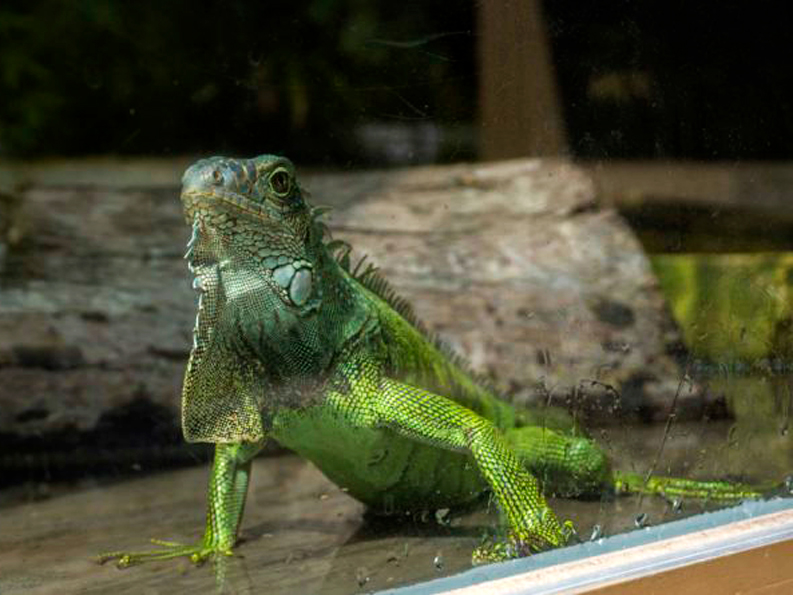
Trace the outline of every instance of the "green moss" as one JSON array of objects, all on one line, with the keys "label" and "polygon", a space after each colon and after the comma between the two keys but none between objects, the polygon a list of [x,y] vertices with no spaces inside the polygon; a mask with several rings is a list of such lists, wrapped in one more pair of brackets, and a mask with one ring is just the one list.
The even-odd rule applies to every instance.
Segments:
[{"label": "green moss", "polygon": [[755,254],[703,254],[657,255],[651,257],[652,263],[675,318],[681,327],[686,345],[694,356],[728,366],[740,363],[751,366],[760,364],[758,360],[780,358],[789,360],[790,354],[785,345],[791,341],[783,336],[793,314],[793,285],[790,280],[793,269],[793,253],[759,253]]}]

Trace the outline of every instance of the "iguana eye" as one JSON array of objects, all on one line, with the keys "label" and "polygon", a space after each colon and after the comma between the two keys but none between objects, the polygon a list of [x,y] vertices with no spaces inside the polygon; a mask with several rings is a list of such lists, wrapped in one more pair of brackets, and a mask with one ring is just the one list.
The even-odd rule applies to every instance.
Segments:
[{"label": "iguana eye", "polygon": [[292,188],[292,182],[291,177],[286,169],[278,169],[272,173],[269,179],[269,183],[272,190],[278,197],[286,197],[290,192]]}]

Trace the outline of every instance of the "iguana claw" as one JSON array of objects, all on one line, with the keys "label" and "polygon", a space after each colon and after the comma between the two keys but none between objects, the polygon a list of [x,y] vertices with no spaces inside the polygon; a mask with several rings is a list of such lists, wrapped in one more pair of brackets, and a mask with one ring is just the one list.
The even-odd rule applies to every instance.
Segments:
[{"label": "iguana claw", "polygon": [[179,557],[187,557],[194,565],[200,565],[213,556],[233,556],[232,548],[224,548],[203,543],[193,544],[186,544],[155,539],[150,539],[153,544],[161,546],[165,549],[136,552],[129,552],[119,551],[102,553],[95,558],[98,563],[102,564],[115,559],[117,567],[121,569],[151,561],[167,560]]},{"label": "iguana claw", "polygon": [[511,530],[506,537],[486,537],[480,545],[472,553],[472,565],[476,566],[523,557],[549,549],[565,545],[576,533],[572,521],[568,520],[562,524],[558,542],[551,542],[540,537],[521,537]]}]

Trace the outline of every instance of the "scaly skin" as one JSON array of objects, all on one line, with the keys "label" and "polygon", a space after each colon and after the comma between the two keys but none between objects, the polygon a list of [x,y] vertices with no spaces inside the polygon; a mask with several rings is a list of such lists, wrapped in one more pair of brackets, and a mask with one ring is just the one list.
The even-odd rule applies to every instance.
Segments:
[{"label": "scaly skin", "polygon": [[351,273],[347,246],[328,240],[318,212],[304,201],[291,162],[276,156],[239,160],[216,157],[194,163],[184,175],[182,197],[186,219],[194,230],[186,257],[200,293],[194,340],[183,388],[183,430],[187,440],[216,443],[216,455],[209,486],[207,523],[203,540],[193,546],[155,541],[162,549],[136,553],[114,552],[102,555],[101,560],[116,559],[120,566],[187,555],[194,563],[231,554],[241,521],[252,457],[270,437],[314,462],[329,478],[375,510],[386,513],[456,507],[477,500],[485,491],[493,492],[510,528],[507,541],[483,546],[474,553],[474,561],[493,561],[565,544],[569,531],[547,505],[541,488],[573,496],[612,490],[736,499],[759,495],[744,486],[664,478],[645,479],[613,472],[603,452],[592,441],[522,424],[516,411],[470,375],[454,356],[425,334],[408,308],[371,269]]}]

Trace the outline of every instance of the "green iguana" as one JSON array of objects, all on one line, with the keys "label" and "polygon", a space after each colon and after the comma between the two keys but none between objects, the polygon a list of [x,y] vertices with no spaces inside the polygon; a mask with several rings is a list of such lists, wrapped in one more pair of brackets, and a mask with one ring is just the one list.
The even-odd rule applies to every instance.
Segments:
[{"label": "green iguana", "polygon": [[203,540],[191,545],[155,541],[163,549],[136,553],[114,552],[100,556],[101,560],[117,559],[119,566],[186,555],[197,563],[216,555],[231,555],[241,523],[252,459],[270,437],[313,462],[326,476],[375,511],[403,512],[457,507],[474,501],[490,490],[509,524],[507,537],[476,549],[474,561],[503,559],[563,545],[571,528],[559,521],[544,499],[543,489],[570,496],[598,494],[607,489],[730,499],[758,496],[746,485],[622,474],[612,470],[602,450],[591,440],[525,424],[523,415],[468,372],[462,361],[428,334],[373,267],[350,269],[348,244],[330,239],[318,208],[308,205],[289,159],[266,155],[252,159],[210,158],[194,163],[184,174],[181,199],[192,233],[186,256],[199,296],[193,344],[183,384],[182,417],[185,440],[215,443],[215,456],[209,484],[207,521]]}]

